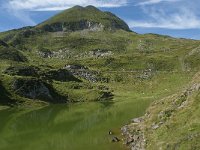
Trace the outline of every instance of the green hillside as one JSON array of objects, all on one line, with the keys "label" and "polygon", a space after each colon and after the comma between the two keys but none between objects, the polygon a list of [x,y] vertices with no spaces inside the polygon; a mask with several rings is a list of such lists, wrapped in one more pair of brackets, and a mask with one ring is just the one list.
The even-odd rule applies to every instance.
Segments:
[{"label": "green hillside", "polygon": [[127,24],[119,18],[113,14],[109,12],[103,12],[93,6],[82,7],[80,6],[76,6],[72,8],[67,10],[66,10],[44,22],[38,25],[37,28],[39,28],[43,29],[47,31],[51,31],[55,32],[56,31],[73,31],[86,29],[97,30],[104,30],[104,29],[108,30],[119,29],[123,29],[127,31],[131,31],[130,30]]},{"label": "green hillside", "polygon": [[[125,112],[133,109],[130,107],[136,107],[135,101],[142,103],[142,112],[152,103],[147,112],[150,112],[150,117],[145,117],[145,121],[140,124],[130,124],[129,130],[131,134],[135,134],[135,130],[141,127],[147,142],[143,143],[147,150],[150,149],[199,149],[199,144],[198,139],[200,131],[198,110],[199,90],[192,90],[190,95],[184,96],[183,89],[190,86],[188,85],[199,83],[199,80],[192,77],[200,70],[200,41],[195,40],[181,39],[153,34],[138,34],[131,31],[126,23],[112,13],[102,11],[92,6],[82,7],[76,6],[62,12],[42,23],[33,27],[26,27],[5,32],[0,33],[0,105],[12,107],[36,108],[53,104],[61,104],[66,103],[70,105],[74,103],[80,103],[84,102],[89,103],[96,102],[108,107],[114,103],[123,116],[129,118],[139,116]],[[178,109],[185,101],[188,103],[182,109]],[[152,127],[152,123],[155,128],[159,124],[159,128],[155,130]],[[135,143],[132,141],[126,145],[130,146]],[[157,116],[163,111],[161,118]],[[124,123],[115,121],[119,124]],[[158,123],[162,122],[162,126]]]}]

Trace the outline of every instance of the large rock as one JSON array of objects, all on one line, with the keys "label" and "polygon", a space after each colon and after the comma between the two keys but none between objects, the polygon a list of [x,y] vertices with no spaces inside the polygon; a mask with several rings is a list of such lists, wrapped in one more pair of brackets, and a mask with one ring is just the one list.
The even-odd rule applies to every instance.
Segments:
[{"label": "large rock", "polygon": [[98,80],[98,76],[97,78],[98,73],[94,71],[89,70],[87,67],[80,65],[66,65],[64,68],[70,71],[74,76],[78,76],[79,77],[87,80],[91,82],[97,82]]},{"label": "large rock", "polygon": [[77,64],[73,64],[71,65],[67,65],[63,68],[70,70],[88,70],[88,67],[81,65]]},{"label": "large rock", "polygon": [[43,77],[48,80],[49,79],[53,80],[66,82],[69,81],[73,81],[80,82],[80,80],[75,77],[74,76],[72,73],[65,69],[60,69],[58,70],[51,70],[46,72],[42,74]]},{"label": "large rock", "polygon": [[77,76],[84,79],[94,83],[97,82],[101,81],[102,82],[108,82],[108,79],[104,77],[100,76],[100,73],[96,71],[91,70],[87,67],[82,65],[77,64],[79,65],[74,64],[76,65],[67,65],[63,68],[68,70],[75,76]]},{"label": "large rock", "polygon": [[130,121],[133,123],[140,123],[144,121],[145,120],[141,117],[139,118],[134,118]]},{"label": "large rock", "polygon": [[10,105],[15,103],[14,100],[11,99],[10,97],[11,97],[9,92],[6,90],[1,81],[0,82],[0,104],[5,105]]},{"label": "large rock", "polygon": [[66,98],[64,98],[56,93],[54,89],[48,84],[39,79],[29,78],[27,79],[23,78],[18,78],[13,82],[13,86],[12,87],[15,93],[23,97],[35,100],[35,99],[40,100],[46,101],[54,103],[62,103],[67,102]]},{"label": "large rock", "polygon": [[25,76],[30,76],[37,77],[38,75],[38,71],[40,70],[36,67],[32,66],[12,66],[8,68],[3,72],[6,74],[12,75]]},{"label": "large rock", "polygon": [[96,50],[89,51],[89,57],[93,57],[97,58],[102,57],[107,57],[113,55],[113,53],[111,51],[103,49],[94,49]]}]

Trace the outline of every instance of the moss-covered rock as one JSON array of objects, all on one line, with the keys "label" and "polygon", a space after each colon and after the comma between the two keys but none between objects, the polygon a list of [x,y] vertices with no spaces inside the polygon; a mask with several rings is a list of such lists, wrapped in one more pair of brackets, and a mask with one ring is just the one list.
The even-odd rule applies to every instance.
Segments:
[{"label": "moss-covered rock", "polygon": [[40,100],[55,103],[65,103],[67,102],[67,98],[65,96],[65,98],[56,93],[56,90],[51,87],[52,86],[43,81],[39,79],[31,78],[18,78],[13,81],[12,88],[15,93],[21,96],[26,98],[36,100]]},{"label": "moss-covered rock", "polygon": [[14,75],[23,76],[29,76],[36,77],[40,75],[38,73],[39,69],[39,68],[32,66],[27,66],[23,65],[23,66],[21,65],[19,66],[12,66],[8,68],[3,72],[6,74],[8,74],[14,76]]},{"label": "moss-covered rock", "polygon": [[0,59],[7,60],[15,61],[19,62],[23,62],[27,61],[27,58],[19,51],[11,47],[5,47],[1,48],[0,46]]},{"label": "moss-covered rock", "polygon": [[16,102],[9,97],[11,97],[10,93],[6,90],[1,81],[0,82],[0,104],[3,105],[10,105],[15,103]]},{"label": "moss-covered rock", "polygon": [[53,80],[65,82],[70,81],[74,81],[78,82],[82,81],[80,80],[73,75],[72,73],[65,69],[60,69],[56,70],[52,70],[44,72],[41,74],[42,77],[47,80]]}]

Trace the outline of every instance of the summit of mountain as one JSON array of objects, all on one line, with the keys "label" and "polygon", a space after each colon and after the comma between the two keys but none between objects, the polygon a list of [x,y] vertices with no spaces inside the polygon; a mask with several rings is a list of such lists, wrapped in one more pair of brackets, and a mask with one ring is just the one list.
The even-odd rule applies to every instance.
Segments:
[{"label": "summit of mountain", "polygon": [[95,31],[108,30],[114,30],[121,29],[126,31],[130,31],[129,26],[121,19],[115,15],[110,12],[104,12],[97,8],[93,6],[89,5],[90,6],[83,7],[79,6],[75,6],[69,9],[65,10],[58,14],[45,21],[37,26],[35,27],[42,29],[46,31],[54,32],[61,31],[74,31],[87,29]]}]

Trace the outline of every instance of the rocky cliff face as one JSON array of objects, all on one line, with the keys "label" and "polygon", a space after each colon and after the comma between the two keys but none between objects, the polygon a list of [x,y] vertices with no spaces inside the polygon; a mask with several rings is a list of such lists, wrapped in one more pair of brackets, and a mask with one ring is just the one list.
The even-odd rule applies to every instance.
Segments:
[{"label": "rocky cliff face", "polygon": [[104,28],[104,26],[100,23],[87,20],[79,20],[81,21],[71,22],[58,22],[51,24],[44,25],[42,28],[42,30],[50,32],[55,32],[64,31],[62,32],[69,31],[86,30],[86,29],[92,31],[102,31]]}]

